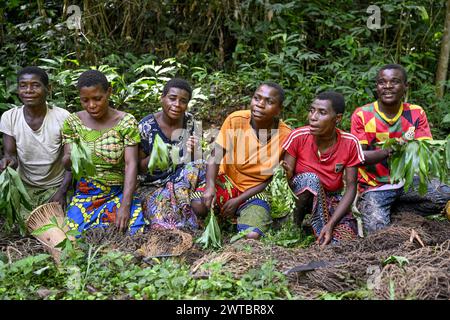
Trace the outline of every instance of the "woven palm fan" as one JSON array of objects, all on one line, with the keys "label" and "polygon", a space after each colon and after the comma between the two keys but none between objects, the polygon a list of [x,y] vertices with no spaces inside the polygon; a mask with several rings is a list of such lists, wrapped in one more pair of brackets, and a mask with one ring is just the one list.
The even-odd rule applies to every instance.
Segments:
[{"label": "woven palm fan", "polygon": [[[26,222],[27,229],[31,233],[45,225],[51,224],[51,218],[55,216],[59,226],[63,224],[64,216],[64,212],[61,206],[58,202],[52,202],[50,203],[46,203],[38,207],[32,211]],[[66,238],[66,236],[63,230],[54,227],[38,235],[33,236],[39,240],[51,254],[56,261],[59,261],[61,250],[55,246]]]}]

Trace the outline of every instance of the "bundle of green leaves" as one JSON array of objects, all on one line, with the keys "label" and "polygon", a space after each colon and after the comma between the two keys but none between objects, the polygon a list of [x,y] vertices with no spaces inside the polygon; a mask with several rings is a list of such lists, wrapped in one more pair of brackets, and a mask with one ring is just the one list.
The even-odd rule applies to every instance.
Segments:
[{"label": "bundle of green leaves", "polygon": [[420,195],[424,195],[427,191],[428,182],[433,178],[437,178],[444,183],[448,183],[449,179],[450,159],[450,134],[446,140],[409,140],[392,138],[387,140],[383,143],[383,149],[390,148],[394,151],[388,162],[390,170],[391,183],[397,183],[401,181],[405,183],[404,187],[406,192],[413,184],[413,179],[415,175],[419,175],[419,184],[418,191]]},{"label": "bundle of green leaves", "polygon": [[78,180],[82,177],[91,177],[95,176],[96,172],[95,166],[93,162],[92,157],[91,151],[85,143],[79,139],[76,139],[72,144],[71,157],[70,157],[72,165],[72,172],[74,180]]},{"label": "bundle of green leaves", "polygon": [[169,169],[169,150],[167,145],[158,134],[155,137],[152,150],[150,156],[148,166],[148,171],[151,175],[152,173],[157,170],[163,171]]},{"label": "bundle of green leaves", "polygon": [[32,210],[31,200],[24,186],[20,177],[16,171],[7,166],[0,176],[0,212],[5,218],[5,222],[4,226],[6,231],[10,232],[16,224],[19,226],[19,230],[22,235],[26,235],[26,228],[24,219],[20,214],[20,210],[22,206],[29,210]]},{"label": "bundle of green leaves", "polygon": [[291,189],[289,185],[286,173],[283,167],[280,165],[275,168],[274,173],[272,180],[268,186],[268,190],[270,203],[271,207],[271,214],[272,218],[279,218],[283,217],[292,212],[295,208],[296,203],[295,202],[296,196]]},{"label": "bundle of green leaves", "polygon": [[196,241],[198,243],[203,244],[203,249],[211,248],[218,249],[222,247],[222,242],[221,233],[216,216],[212,207],[209,214],[207,220],[209,220],[204,232]]}]

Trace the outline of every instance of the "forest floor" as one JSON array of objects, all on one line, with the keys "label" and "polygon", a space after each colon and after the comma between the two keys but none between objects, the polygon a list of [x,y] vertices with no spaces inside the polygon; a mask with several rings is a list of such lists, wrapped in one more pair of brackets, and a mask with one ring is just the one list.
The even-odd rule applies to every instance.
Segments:
[{"label": "forest floor", "polygon": [[[196,279],[208,278],[209,274],[202,266],[212,262],[221,263],[221,272],[231,274],[237,280],[252,269],[258,269],[269,260],[273,261],[276,270],[284,274],[288,281],[288,287],[292,296],[307,299],[329,298],[336,299],[450,299],[450,279],[448,275],[450,271],[450,221],[441,218],[437,220],[424,218],[414,214],[403,212],[394,216],[391,226],[367,236],[351,241],[344,241],[337,245],[330,245],[322,249],[314,243],[306,248],[295,247],[291,248],[259,241],[241,239],[230,244],[230,236],[226,233],[222,249],[215,251],[202,249],[194,240],[200,235],[201,230],[194,233],[185,231],[153,230],[139,236],[127,236],[111,230],[98,230],[88,231],[85,235],[86,241],[93,245],[104,245],[106,250],[115,250],[132,254],[141,261],[151,264],[153,258],[163,259],[167,257],[171,257],[189,265],[191,276]],[[34,238],[0,234],[0,251],[9,263],[28,256],[45,252],[45,247]]]}]

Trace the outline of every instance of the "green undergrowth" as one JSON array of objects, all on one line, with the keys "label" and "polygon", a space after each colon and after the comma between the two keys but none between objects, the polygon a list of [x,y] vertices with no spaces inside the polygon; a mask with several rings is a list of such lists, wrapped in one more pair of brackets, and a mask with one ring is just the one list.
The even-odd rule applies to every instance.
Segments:
[{"label": "green undergrowth", "polygon": [[[0,299],[9,300],[31,299],[64,300],[80,299],[87,300],[110,299],[161,299],[165,300],[172,299],[292,299],[293,297],[289,290],[286,276],[276,269],[276,261],[270,258],[258,268],[252,269],[238,278],[231,273],[222,271],[222,263],[213,263],[205,264],[200,271],[201,277],[191,275],[190,265],[178,258],[153,259],[146,262],[130,254],[107,250],[103,247],[96,247],[87,244],[82,240],[76,240],[73,247],[64,247],[60,264],[55,264],[51,256],[46,254],[41,254],[27,257],[9,264],[7,259],[0,259]],[[311,243],[311,235],[305,235],[292,222],[288,221],[277,230],[269,231],[261,242],[266,246],[278,245],[286,247],[304,247]],[[227,236],[232,231],[224,228],[223,233]]]},{"label": "green undergrowth", "polygon": [[29,299],[66,300],[81,299],[85,300],[112,299],[162,299],[166,300],[175,299],[288,299],[292,298],[287,286],[287,280],[283,274],[275,270],[274,261],[269,260],[258,269],[251,270],[238,279],[228,272],[221,272],[221,265],[217,263],[206,265],[205,271],[210,275],[204,278],[195,278],[190,274],[190,270],[188,265],[173,258],[163,260],[153,259],[149,265],[138,261],[133,255],[112,251],[104,252],[100,250],[93,254],[80,253],[75,257],[64,260],[60,265],[56,265],[50,255],[44,254],[27,257],[10,264],[0,261],[0,299],[6,300]]},{"label": "green undergrowth", "polygon": [[262,242],[267,245],[276,245],[288,248],[306,248],[313,244],[315,240],[312,230],[300,228],[295,224],[291,214],[286,220],[280,227],[275,229],[271,229],[267,232],[266,236],[262,238]]}]

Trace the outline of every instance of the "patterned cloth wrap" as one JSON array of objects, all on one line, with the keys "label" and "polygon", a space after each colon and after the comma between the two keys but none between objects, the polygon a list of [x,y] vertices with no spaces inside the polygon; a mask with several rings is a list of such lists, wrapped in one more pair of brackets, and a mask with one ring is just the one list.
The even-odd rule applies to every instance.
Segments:
[{"label": "patterned cloth wrap", "polygon": [[182,167],[171,176],[171,180],[165,182],[162,187],[142,186],[137,190],[142,201],[143,211],[146,217],[151,223],[151,229],[170,229],[181,228],[198,229],[198,223],[197,218],[190,205],[191,200],[190,196],[195,190],[199,181],[205,181],[206,167],[204,160],[200,160],[186,164]]},{"label": "patterned cloth wrap", "polygon": [[[131,114],[127,114],[113,127],[102,130],[94,130],[85,126],[77,114],[71,114],[66,120],[63,126],[63,144],[71,143],[76,139],[82,140],[92,152],[92,160],[96,169],[95,177],[83,177],[77,182],[75,191],[67,210],[67,215],[70,222],[69,227],[76,228],[81,232],[91,227],[105,226],[114,222],[123,196],[123,190],[125,163],[125,147],[137,145],[140,140],[136,119]],[[140,203],[136,195],[134,195],[130,207],[129,233],[133,234],[144,229],[145,223]]]},{"label": "patterned cloth wrap", "polygon": [[[270,213],[270,207],[267,195],[263,191],[251,197],[239,206],[236,212],[237,218],[232,218],[232,223],[237,223],[237,228],[239,232],[250,228],[256,232],[263,236],[272,222],[272,219]],[[238,196],[243,193],[233,185],[227,176],[223,174],[219,174],[216,180],[215,188],[216,192],[216,200],[215,204],[216,208],[220,210],[227,201]],[[201,201],[206,185],[202,185],[201,187],[197,188],[196,192],[192,194],[192,201]]]},{"label": "patterned cloth wrap", "polygon": [[[122,186],[108,186],[98,181],[90,179],[81,178],[76,187],[76,191],[68,210],[69,226],[72,229],[76,229],[81,232],[90,228],[104,227],[115,223],[118,210],[120,206],[123,196]],[[143,216],[140,202],[135,196],[130,206],[130,210],[129,231],[131,235],[137,232],[142,232],[146,223]]]},{"label": "patterned cloth wrap", "polygon": [[[322,229],[330,219],[342,198],[341,192],[325,192],[317,175],[313,173],[303,173],[296,176],[292,179],[293,191],[297,196],[308,190],[313,196],[312,216],[311,223],[316,238],[319,236]],[[356,223],[351,212],[348,212],[334,228],[332,238],[332,243],[336,243],[342,240],[348,240],[356,238]]]}]

